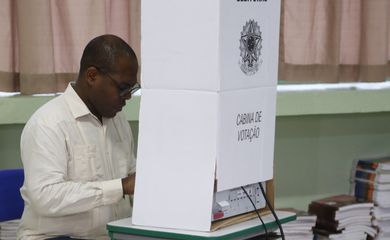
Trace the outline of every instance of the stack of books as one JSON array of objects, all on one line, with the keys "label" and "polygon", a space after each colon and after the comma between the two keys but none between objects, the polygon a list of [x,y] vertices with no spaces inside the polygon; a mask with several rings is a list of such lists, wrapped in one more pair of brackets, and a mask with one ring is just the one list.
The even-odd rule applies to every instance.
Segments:
[{"label": "stack of books", "polygon": [[[317,217],[316,215],[310,214],[308,212],[299,210],[292,208],[287,208],[283,209],[279,209],[283,211],[294,212],[296,215],[296,220],[286,223],[282,225],[284,234],[286,239],[291,240],[313,240],[314,235],[313,234],[313,227],[315,226]],[[280,235],[279,229],[277,232]]]},{"label": "stack of books", "polygon": [[386,208],[375,206],[373,210],[373,215],[374,219],[373,220],[373,224],[378,230],[378,234],[376,238],[376,240],[381,240],[390,239],[390,208]]},{"label": "stack of books", "polygon": [[3,240],[16,240],[16,235],[20,220],[19,219],[17,220],[13,220],[0,222],[0,239]]},{"label": "stack of books", "polygon": [[355,195],[357,199],[365,201],[372,201],[375,205],[372,215],[373,215],[373,225],[377,227],[378,231],[378,235],[376,239],[390,239],[390,157],[383,157],[381,158],[377,158],[354,161],[352,171],[351,185],[352,187],[352,194]]},{"label": "stack of books", "polygon": [[359,199],[367,200],[373,202],[377,205],[385,207],[390,207],[390,157],[386,158],[380,158],[364,160],[358,160],[354,162],[352,183],[354,195]]},{"label": "stack of books", "polygon": [[318,240],[319,239],[339,239],[348,240],[352,239],[357,240],[366,240],[367,236],[376,237],[376,230],[372,225],[371,218],[372,220],[371,212],[374,204],[370,202],[359,202],[354,196],[348,195],[336,195],[313,201],[309,205],[308,213],[317,215],[316,227],[315,225],[314,232]]}]

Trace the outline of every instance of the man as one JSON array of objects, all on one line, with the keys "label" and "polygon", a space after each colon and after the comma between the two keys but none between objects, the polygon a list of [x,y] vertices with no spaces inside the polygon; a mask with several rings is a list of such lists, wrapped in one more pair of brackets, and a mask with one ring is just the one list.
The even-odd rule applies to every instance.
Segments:
[{"label": "man", "polygon": [[21,139],[21,156],[25,173],[25,181],[21,191],[25,206],[18,234],[18,239],[107,239],[106,223],[113,220],[130,216],[131,208],[128,195],[133,194],[135,181],[135,160],[133,154],[133,142],[131,130],[121,111],[133,92],[140,87],[137,82],[138,61],[135,54],[128,44],[118,37],[111,35],[103,35],[91,40],[84,50],[80,63],[80,69],[77,81],[69,84],[64,94],[50,101],[35,112],[24,128]]}]

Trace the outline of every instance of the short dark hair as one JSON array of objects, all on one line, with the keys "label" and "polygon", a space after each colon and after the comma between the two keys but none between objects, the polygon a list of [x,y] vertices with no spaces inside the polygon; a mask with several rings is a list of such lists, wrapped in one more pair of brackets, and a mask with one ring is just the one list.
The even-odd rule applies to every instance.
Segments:
[{"label": "short dark hair", "polygon": [[114,70],[117,60],[121,57],[128,57],[137,61],[136,55],[132,48],[122,39],[115,35],[106,34],[97,37],[93,39],[88,43],[83,52],[80,62],[80,70],[79,74],[81,75],[88,67],[93,66],[97,66],[103,68],[109,72]]}]

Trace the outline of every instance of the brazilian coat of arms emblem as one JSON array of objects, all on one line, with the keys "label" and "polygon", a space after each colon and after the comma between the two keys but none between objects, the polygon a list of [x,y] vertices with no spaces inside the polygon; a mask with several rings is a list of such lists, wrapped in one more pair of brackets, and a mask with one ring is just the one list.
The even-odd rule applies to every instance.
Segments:
[{"label": "brazilian coat of arms emblem", "polygon": [[249,20],[243,27],[241,34],[240,41],[240,55],[241,59],[239,60],[239,64],[242,72],[249,76],[254,75],[259,69],[262,63],[262,59],[260,58],[261,54],[262,44],[262,34],[259,26],[257,22],[253,20]]}]

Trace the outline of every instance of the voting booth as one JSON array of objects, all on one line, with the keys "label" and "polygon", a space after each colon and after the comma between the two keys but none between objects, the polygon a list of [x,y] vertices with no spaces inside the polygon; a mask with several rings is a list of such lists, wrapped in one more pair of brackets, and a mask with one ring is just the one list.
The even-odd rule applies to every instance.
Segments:
[{"label": "voting booth", "polygon": [[202,231],[210,231],[212,220],[212,206],[215,193],[259,182],[264,182],[273,178],[273,163],[275,124],[275,114],[279,36],[280,0],[245,1],[241,0],[202,0],[192,1],[174,0],[164,1],[142,0],[141,28],[142,94],[140,107],[137,170],[132,222],[135,225]]}]

